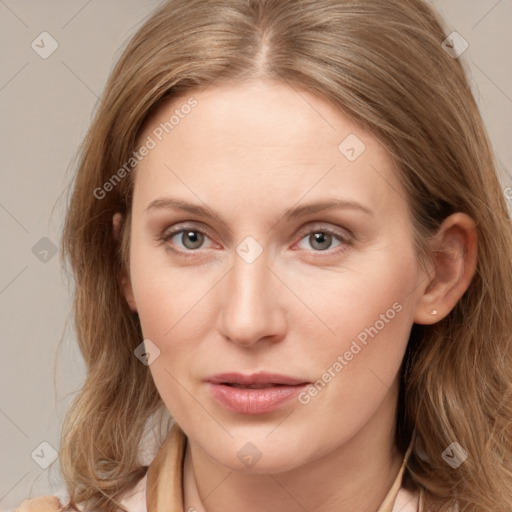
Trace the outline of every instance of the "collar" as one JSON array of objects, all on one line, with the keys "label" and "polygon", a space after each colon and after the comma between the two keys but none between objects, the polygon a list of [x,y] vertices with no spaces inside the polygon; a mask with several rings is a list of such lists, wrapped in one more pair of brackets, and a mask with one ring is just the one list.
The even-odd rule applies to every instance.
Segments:
[{"label": "collar", "polygon": [[[146,500],[147,512],[156,512],[160,511],[173,512],[183,512],[183,464],[187,440],[186,436],[177,423],[174,423],[164,442],[147,470],[146,493]],[[402,479],[414,444],[415,434],[413,435],[399,471],[392,485],[377,512],[392,512],[398,495],[401,491]],[[420,511],[424,507],[420,506]]]}]

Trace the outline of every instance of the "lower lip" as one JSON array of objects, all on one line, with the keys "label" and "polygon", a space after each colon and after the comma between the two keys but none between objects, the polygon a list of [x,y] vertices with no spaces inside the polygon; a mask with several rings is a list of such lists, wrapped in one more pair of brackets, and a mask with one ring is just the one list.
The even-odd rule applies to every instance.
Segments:
[{"label": "lower lip", "polygon": [[292,386],[286,385],[257,389],[241,388],[237,388],[221,384],[217,384],[209,383],[210,387],[210,391],[215,400],[227,409],[237,413],[248,414],[261,414],[271,412],[275,410],[298,395],[308,384],[296,385]]}]

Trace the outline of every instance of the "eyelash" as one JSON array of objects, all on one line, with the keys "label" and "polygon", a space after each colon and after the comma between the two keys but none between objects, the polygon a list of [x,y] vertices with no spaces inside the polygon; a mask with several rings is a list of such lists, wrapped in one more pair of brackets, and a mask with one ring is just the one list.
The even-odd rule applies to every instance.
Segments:
[{"label": "eyelash", "polygon": [[[331,256],[345,252],[351,245],[351,240],[345,235],[335,230],[328,228],[316,228],[314,229],[304,230],[300,232],[301,237],[299,241],[302,241],[306,236],[318,233],[334,236],[340,243],[336,250],[332,251],[328,249],[323,251],[319,250],[306,251],[315,257]],[[170,230],[164,230],[158,237],[159,241],[163,243],[168,243],[175,235],[189,231],[201,234],[209,238],[207,231],[193,226],[183,226],[183,225]],[[200,249],[193,250],[191,249],[185,251],[168,246],[168,249],[177,254],[186,257],[194,257],[196,253],[200,251]]]}]

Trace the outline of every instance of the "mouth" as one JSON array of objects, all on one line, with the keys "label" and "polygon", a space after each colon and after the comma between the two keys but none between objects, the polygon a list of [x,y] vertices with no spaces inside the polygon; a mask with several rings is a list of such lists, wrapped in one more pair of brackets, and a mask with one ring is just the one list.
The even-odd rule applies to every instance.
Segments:
[{"label": "mouth", "polygon": [[211,377],[205,380],[209,385],[211,396],[222,406],[230,411],[242,414],[262,414],[271,412],[281,407],[293,398],[310,383],[304,380],[287,376],[262,372],[262,373],[247,375],[236,373],[222,374]]}]

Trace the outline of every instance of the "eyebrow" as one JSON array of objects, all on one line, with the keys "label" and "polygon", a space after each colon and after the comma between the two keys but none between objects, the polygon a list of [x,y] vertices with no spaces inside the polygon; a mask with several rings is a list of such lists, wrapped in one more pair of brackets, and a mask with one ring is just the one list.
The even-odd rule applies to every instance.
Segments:
[{"label": "eyebrow", "polygon": [[[295,219],[309,214],[322,212],[324,211],[338,209],[350,209],[359,211],[371,215],[375,215],[375,211],[357,202],[348,200],[336,199],[331,200],[315,202],[287,209],[281,217],[287,220]],[[180,209],[199,216],[207,217],[211,217],[224,224],[224,220],[214,211],[207,207],[171,198],[159,198],[150,202],[144,210],[146,213],[154,209]]]},{"label": "eyebrow", "polygon": [[296,207],[291,208],[286,210],[283,217],[287,219],[293,219],[313,213],[336,209],[349,209],[358,210],[370,215],[375,215],[375,211],[357,202],[348,200],[336,199],[311,203]]}]

